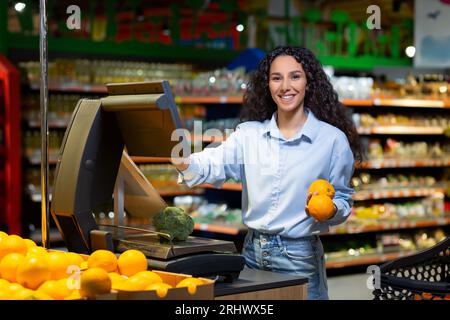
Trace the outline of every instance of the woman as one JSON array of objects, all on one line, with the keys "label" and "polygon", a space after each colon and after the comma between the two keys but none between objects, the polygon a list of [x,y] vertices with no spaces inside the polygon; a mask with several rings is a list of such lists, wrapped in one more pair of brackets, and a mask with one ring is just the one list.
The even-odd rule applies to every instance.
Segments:
[{"label": "woman", "polygon": [[[356,159],[360,158],[360,147],[357,132],[345,109],[340,102],[319,62],[309,50],[298,47],[284,46],[275,48],[260,62],[257,70],[253,73],[244,97],[244,105],[241,117],[243,121],[225,142],[215,148],[207,148],[186,158],[181,162],[172,160],[181,174],[179,179],[191,187],[203,183],[211,183],[218,187],[229,178],[242,182],[242,203],[243,221],[249,230],[244,243],[243,253],[248,267],[300,275],[308,278],[308,299],[328,299],[323,247],[318,235],[329,230],[329,226],[343,223],[349,215],[352,204],[352,190],[349,185]],[[308,214],[307,202],[311,196],[306,189],[316,179],[326,179],[335,187],[334,214],[328,221],[317,221]]]}]

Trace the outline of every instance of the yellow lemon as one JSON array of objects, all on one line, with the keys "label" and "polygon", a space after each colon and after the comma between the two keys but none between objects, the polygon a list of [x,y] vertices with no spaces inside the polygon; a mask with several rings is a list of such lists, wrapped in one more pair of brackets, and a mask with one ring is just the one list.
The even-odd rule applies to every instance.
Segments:
[{"label": "yellow lemon", "polygon": [[192,277],[191,277],[181,280],[176,286],[176,288],[187,287],[189,294],[194,295],[196,292],[197,286],[200,285],[204,284],[204,282],[200,279]]},{"label": "yellow lemon", "polygon": [[8,280],[4,279],[0,279],[0,289],[1,289],[10,283]]},{"label": "yellow lemon", "polygon": [[111,280],[112,284],[112,289],[115,290],[119,290],[120,285],[127,279],[126,276],[123,276],[115,272],[112,272],[108,274]]},{"label": "yellow lemon", "polygon": [[136,277],[142,277],[147,280],[148,283],[149,281],[149,285],[154,283],[158,283],[163,282],[162,278],[156,273],[151,271],[140,271],[133,276]]},{"label": "yellow lemon", "polygon": [[56,252],[49,252],[47,257],[48,259],[49,265],[51,272],[51,279],[53,280],[57,280],[68,277],[69,276],[68,272],[68,268],[70,264],[70,260],[66,254],[65,252],[58,252],[54,251]]},{"label": "yellow lemon", "polygon": [[3,238],[1,242],[0,243],[0,260],[9,253],[19,253],[25,255],[27,251],[27,247],[24,240],[19,236],[15,235],[11,235],[6,238]]},{"label": "yellow lemon", "polygon": [[22,285],[16,283],[12,283],[4,287],[4,290],[8,291],[10,295],[11,298],[15,293],[25,289]]},{"label": "yellow lemon", "polygon": [[33,254],[43,256],[47,256],[48,254],[47,250],[44,247],[40,246],[37,246],[33,247],[29,247],[27,250],[26,256],[32,255]]},{"label": "yellow lemon", "polygon": [[7,280],[11,282],[16,282],[16,276],[18,267],[23,261],[25,257],[22,254],[18,253],[10,253],[3,257],[3,258],[0,262],[0,277]]},{"label": "yellow lemon", "polygon": [[35,290],[43,283],[48,280],[50,280],[51,275],[51,271],[49,265],[48,260],[44,257],[36,255],[29,255],[31,256],[26,256],[22,263],[19,266],[17,270],[17,282],[27,288]]},{"label": "yellow lemon", "polygon": [[139,272],[147,270],[147,260],[145,256],[141,251],[131,249],[125,251],[119,256],[118,263],[119,273],[126,276],[130,277]]},{"label": "yellow lemon", "polygon": [[78,254],[73,252],[69,252],[68,251],[67,256],[70,262],[70,265],[74,265],[79,266],[84,262],[84,259]]},{"label": "yellow lemon", "polygon": [[79,290],[74,290],[70,295],[64,298],[64,300],[79,300],[83,298],[81,296]]},{"label": "yellow lemon", "polygon": [[162,298],[166,297],[167,294],[169,289],[173,287],[172,286],[166,283],[162,283],[154,283],[145,288],[145,290],[155,290],[158,297]]},{"label": "yellow lemon", "polygon": [[24,239],[25,245],[26,243],[27,249],[28,249],[32,247],[36,247],[37,246],[35,242],[33,240],[29,239]]},{"label": "yellow lemon", "polygon": [[111,280],[108,274],[105,270],[101,268],[96,267],[94,268],[90,268],[83,272],[82,273],[80,279],[80,295],[89,299],[93,299],[96,295],[109,293],[111,290]]},{"label": "yellow lemon", "polygon": [[87,260],[88,268],[101,268],[105,270],[107,272],[115,272],[117,269],[117,259],[116,255],[112,252],[108,250],[104,250],[100,249],[102,250],[97,250],[92,253]]}]

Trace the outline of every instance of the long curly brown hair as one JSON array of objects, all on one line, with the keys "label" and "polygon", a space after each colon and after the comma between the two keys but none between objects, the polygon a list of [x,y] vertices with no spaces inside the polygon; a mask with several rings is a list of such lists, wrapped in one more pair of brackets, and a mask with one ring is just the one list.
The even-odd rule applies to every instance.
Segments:
[{"label": "long curly brown hair", "polygon": [[265,56],[260,62],[257,68],[251,75],[244,97],[243,107],[240,116],[240,121],[264,121],[271,118],[273,113],[277,110],[277,106],[271,96],[269,88],[269,73],[271,64],[275,58],[282,55],[286,55],[294,57],[302,66],[306,74],[307,82],[304,104],[320,120],[328,123],[340,129],[346,135],[356,161],[361,161],[363,157],[360,140],[356,129],[348,111],[338,99],[338,95],[332,86],[320,62],[311,51],[303,47],[285,46],[279,46],[274,49]]}]

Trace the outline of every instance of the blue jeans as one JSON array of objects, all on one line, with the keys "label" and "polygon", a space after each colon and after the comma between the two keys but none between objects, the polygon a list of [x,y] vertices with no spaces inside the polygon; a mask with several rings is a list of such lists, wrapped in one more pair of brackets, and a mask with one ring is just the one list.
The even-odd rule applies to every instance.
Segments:
[{"label": "blue jeans", "polygon": [[247,234],[244,242],[243,251],[247,267],[254,269],[266,270],[275,272],[292,274],[302,276],[308,278],[308,299],[321,300],[328,300],[328,289],[327,285],[323,246],[318,236],[312,236],[295,239],[280,237],[282,236],[261,233],[255,230],[250,229]]}]

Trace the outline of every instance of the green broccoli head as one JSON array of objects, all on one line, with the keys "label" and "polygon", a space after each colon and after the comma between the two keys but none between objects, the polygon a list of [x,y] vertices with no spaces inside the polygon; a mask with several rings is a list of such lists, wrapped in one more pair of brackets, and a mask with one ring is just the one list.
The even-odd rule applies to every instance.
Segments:
[{"label": "green broccoli head", "polygon": [[193,232],[194,226],[194,221],[189,215],[185,213],[183,209],[175,207],[166,207],[166,208],[153,217],[153,223],[157,231],[170,234],[173,240],[183,241],[187,239],[189,235]]}]

